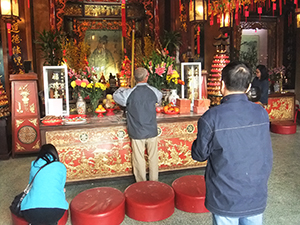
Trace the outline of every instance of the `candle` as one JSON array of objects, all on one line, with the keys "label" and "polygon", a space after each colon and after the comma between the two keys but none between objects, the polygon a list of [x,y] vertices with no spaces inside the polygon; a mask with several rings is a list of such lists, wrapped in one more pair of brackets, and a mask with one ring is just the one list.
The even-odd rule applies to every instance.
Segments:
[{"label": "candle", "polygon": [[200,57],[200,27],[198,24],[197,38],[197,53]]},{"label": "candle", "polygon": [[131,69],[131,87],[135,86],[134,85],[134,53],[135,37],[135,29],[133,29],[132,32],[132,60],[131,64],[132,62]]},{"label": "candle", "polygon": [[9,23],[7,23],[6,27],[7,25],[7,39],[8,43],[9,55],[12,56],[12,46],[11,31],[11,24]]}]

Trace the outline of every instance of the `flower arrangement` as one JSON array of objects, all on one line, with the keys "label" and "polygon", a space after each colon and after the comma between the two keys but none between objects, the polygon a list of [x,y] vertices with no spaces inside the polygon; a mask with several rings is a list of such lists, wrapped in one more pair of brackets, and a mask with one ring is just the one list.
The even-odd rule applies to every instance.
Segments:
[{"label": "flower arrangement", "polygon": [[277,67],[269,70],[269,80],[271,84],[275,84],[278,81],[280,81],[280,79],[283,79],[285,75],[286,68],[283,66],[279,66],[281,67]]},{"label": "flower arrangement", "polygon": [[148,70],[149,74],[148,82],[151,86],[155,87],[159,90],[166,89],[177,89],[177,88],[180,84],[184,85],[183,81],[179,79],[179,75],[176,70],[172,69],[175,65],[175,58],[170,56],[168,50],[164,49],[163,51],[153,51],[152,55],[147,59],[143,59],[143,66]]},{"label": "flower arrangement", "polygon": [[99,101],[99,99],[104,96],[103,95],[104,91],[107,89],[109,84],[106,84],[100,83],[96,73],[93,67],[91,68],[87,66],[86,65],[85,69],[79,71],[79,73],[76,73],[76,71],[72,69],[69,70],[68,74],[71,81],[71,86],[73,89],[73,97],[77,97],[79,93],[83,98],[89,97],[90,100],[92,105],[93,111],[95,111],[98,105]]}]

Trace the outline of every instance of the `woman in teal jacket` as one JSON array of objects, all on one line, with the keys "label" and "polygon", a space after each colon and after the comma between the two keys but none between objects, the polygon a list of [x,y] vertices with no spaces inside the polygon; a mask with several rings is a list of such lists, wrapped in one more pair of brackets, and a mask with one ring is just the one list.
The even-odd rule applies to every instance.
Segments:
[{"label": "woman in teal jacket", "polygon": [[66,180],[66,168],[63,163],[59,162],[59,157],[56,148],[51,144],[43,145],[38,155],[36,160],[32,162],[31,166],[29,184],[40,167],[46,164],[50,164],[42,168],[39,172],[35,178],[31,189],[24,199],[21,204],[21,210],[26,220],[33,225],[55,225],[60,219],[68,208],[68,202],[66,201],[64,189],[65,184]]}]

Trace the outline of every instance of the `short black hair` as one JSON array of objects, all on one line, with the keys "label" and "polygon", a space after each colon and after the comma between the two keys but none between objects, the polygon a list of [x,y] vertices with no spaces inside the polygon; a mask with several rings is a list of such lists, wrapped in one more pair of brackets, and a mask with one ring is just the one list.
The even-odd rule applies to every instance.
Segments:
[{"label": "short black hair", "polygon": [[266,66],[259,64],[261,65],[259,65],[255,68],[258,69],[260,71],[261,75],[260,80],[265,80],[269,78],[268,70]]},{"label": "short black hair", "polygon": [[244,63],[239,61],[234,61],[225,66],[222,71],[222,79],[225,83],[226,87],[229,91],[246,91],[248,87],[251,82],[251,71],[249,67]]}]

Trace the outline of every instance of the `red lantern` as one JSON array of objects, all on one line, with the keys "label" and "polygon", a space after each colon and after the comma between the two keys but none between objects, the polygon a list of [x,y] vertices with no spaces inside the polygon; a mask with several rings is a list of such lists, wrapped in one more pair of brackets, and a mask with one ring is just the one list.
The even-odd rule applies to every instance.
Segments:
[{"label": "red lantern", "polygon": [[262,9],[262,7],[258,7],[257,12],[258,10],[259,17],[259,21],[261,19]]}]

